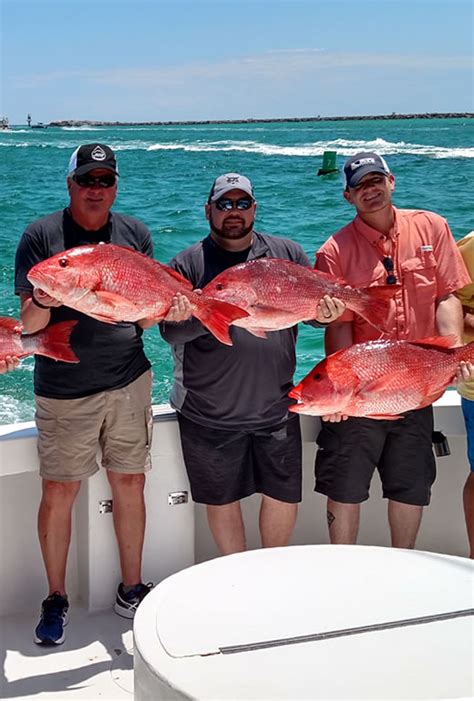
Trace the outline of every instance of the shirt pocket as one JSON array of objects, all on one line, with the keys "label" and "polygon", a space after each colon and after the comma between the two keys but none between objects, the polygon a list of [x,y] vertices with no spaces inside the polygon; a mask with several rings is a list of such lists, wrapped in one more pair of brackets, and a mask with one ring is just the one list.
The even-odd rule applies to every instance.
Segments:
[{"label": "shirt pocket", "polygon": [[416,301],[416,303],[425,305],[435,303],[437,296],[437,263],[432,250],[424,250],[420,249],[416,257],[407,260],[401,263],[401,268],[404,282],[408,295],[408,299]]}]

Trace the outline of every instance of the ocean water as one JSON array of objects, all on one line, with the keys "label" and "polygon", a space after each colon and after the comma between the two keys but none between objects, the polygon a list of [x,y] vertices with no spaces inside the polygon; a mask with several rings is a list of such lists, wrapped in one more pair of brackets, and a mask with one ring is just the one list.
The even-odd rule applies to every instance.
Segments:
[{"label": "ocean water", "polygon": [[[347,157],[361,150],[374,150],[385,156],[397,179],[394,202],[398,207],[431,209],[446,217],[457,239],[474,229],[472,198],[474,175],[474,120],[463,119],[377,120],[157,126],[143,127],[50,128],[40,131],[13,126],[10,132],[0,132],[0,316],[18,316],[19,304],[13,292],[14,256],[18,240],[29,221],[61,208],[67,203],[66,170],[70,155],[79,143],[105,142],[117,151],[121,178],[115,210],[141,218],[152,231],[156,259],[166,263],[175,253],[208,234],[203,206],[214,177],[224,172],[238,171],[253,179],[258,205],[256,230],[292,238],[301,244],[311,259],[324,240],[353,217],[353,209],[343,200],[340,175],[317,177],[324,150],[336,150],[339,167]],[[0,377],[0,425],[33,418],[32,358],[26,358],[16,372]],[[155,328],[145,331],[145,348],[154,368],[153,402],[167,402],[171,384],[172,366],[168,347]],[[323,355],[322,331],[301,325],[297,348],[298,362],[295,380],[304,376]]]}]

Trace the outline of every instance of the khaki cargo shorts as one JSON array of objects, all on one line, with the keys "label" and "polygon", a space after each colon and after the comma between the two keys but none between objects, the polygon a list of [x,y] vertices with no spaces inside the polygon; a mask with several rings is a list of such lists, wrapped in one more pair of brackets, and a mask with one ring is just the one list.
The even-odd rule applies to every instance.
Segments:
[{"label": "khaki cargo shorts", "polygon": [[38,452],[40,463],[40,477],[55,481],[75,481],[87,478],[99,470],[97,456],[99,445],[102,452],[102,467],[114,472],[128,474],[143,473],[151,468],[150,452],[153,421],[151,402],[152,373],[149,369],[137,379],[123,388],[101,392],[83,398],[59,400],[36,396],[36,423],[38,431]]}]

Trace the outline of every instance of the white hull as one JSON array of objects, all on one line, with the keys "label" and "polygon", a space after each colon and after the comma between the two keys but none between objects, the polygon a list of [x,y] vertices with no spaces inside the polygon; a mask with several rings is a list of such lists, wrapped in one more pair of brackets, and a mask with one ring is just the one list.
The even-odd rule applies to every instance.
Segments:
[{"label": "white hull", "polygon": [[[54,700],[132,698],[131,658],[124,652],[132,647],[131,624],[110,612],[120,574],[111,513],[101,513],[100,503],[111,499],[107,479],[100,472],[83,485],[76,506],[68,572],[68,589],[72,605],[72,619],[65,644],[59,649],[45,650],[33,644],[32,635],[41,601],[47,593],[43,567],[36,535],[36,517],[40,494],[40,481],[37,474],[36,435],[33,424],[0,427],[0,532],[1,536],[0,609],[5,670],[3,694],[8,698],[44,698]],[[168,505],[169,495],[189,490],[182,461],[175,415],[168,407],[159,407],[156,412],[153,448],[153,468],[146,481],[147,529],[144,553],[144,580],[158,582],[190,565],[215,557],[217,553],[208,531],[204,509],[192,502]],[[462,489],[467,473],[465,432],[457,393],[450,391],[435,405],[436,427],[448,436],[452,455],[438,459],[438,477],[433,490],[432,504],[426,509],[417,543],[417,549],[465,557],[468,553],[462,506]],[[313,469],[318,419],[302,417],[304,448],[304,495],[293,539],[294,544],[328,543],[324,498],[313,492]],[[379,481],[374,477],[370,500],[364,504],[359,544],[389,546],[386,504],[381,498]],[[255,495],[243,504],[249,549],[259,547],[257,520],[259,498]]]}]

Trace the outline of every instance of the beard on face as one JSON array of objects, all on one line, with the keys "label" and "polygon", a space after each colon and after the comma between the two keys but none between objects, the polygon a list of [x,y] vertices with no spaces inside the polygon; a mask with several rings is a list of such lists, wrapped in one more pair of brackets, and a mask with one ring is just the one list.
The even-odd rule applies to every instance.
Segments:
[{"label": "beard on face", "polygon": [[245,219],[239,216],[235,216],[228,217],[222,222],[222,226],[219,228],[216,224],[213,216],[211,212],[209,221],[212,231],[221,238],[228,239],[237,240],[245,237],[252,231],[254,223],[254,219],[251,220],[247,226]]}]

